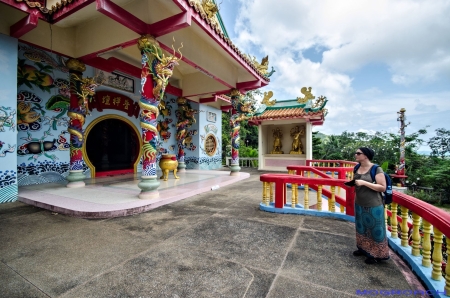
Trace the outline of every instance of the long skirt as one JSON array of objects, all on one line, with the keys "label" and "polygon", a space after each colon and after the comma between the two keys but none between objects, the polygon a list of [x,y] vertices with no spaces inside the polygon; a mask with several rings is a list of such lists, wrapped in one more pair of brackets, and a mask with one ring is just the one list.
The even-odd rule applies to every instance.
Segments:
[{"label": "long skirt", "polygon": [[384,212],[384,206],[382,205],[371,207],[363,207],[355,203],[355,215],[356,237],[357,248],[367,256],[365,257],[373,258],[380,260],[385,260],[389,259],[389,249],[386,234],[386,230]]}]

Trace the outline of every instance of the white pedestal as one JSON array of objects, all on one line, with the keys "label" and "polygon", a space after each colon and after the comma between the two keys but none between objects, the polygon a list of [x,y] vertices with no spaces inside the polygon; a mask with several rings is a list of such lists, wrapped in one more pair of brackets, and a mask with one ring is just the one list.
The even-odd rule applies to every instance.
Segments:
[{"label": "white pedestal", "polygon": [[392,188],[394,191],[403,192],[401,193],[406,193],[407,187],[404,187],[392,186]]}]

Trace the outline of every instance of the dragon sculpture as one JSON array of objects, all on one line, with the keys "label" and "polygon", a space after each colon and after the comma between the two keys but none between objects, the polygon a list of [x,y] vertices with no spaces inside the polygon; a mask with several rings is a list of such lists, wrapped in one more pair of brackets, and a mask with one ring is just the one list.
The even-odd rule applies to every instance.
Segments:
[{"label": "dragon sculpture", "polygon": [[164,109],[163,98],[166,86],[170,77],[172,76],[174,67],[182,57],[180,50],[182,46],[178,49],[181,58],[176,57],[174,47],[173,55],[165,56],[156,39],[149,35],[144,35],[138,41],[138,47],[142,53],[141,92],[141,97],[139,104],[141,110],[140,117],[140,123],[142,131],[143,147],[143,163],[142,176],[148,177],[152,177],[156,176],[156,167],[157,147],[159,143],[159,137],[157,127],[157,119],[160,113],[159,108]]},{"label": "dragon sculpture", "polygon": [[232,130],[231,134],[232,150],[232,159],[231,164],[238,165],[239,163],[239,142],[240,122],[251,118],[255,112],[254,104],[249,100],[245,100],[244,96],[236,89],[232,89],[230,95],[231,101],[233,108],[233,113],[230,119],[230,125]]},{"label": "dragon sculpture", "polygon": [[86,116],[89,115],[89,109],[88,104],[92,99],[96,88],[99,84],[95,78],[88,77],[83,78],[81,74],[71,70],[70,77],[70,85],[71,97],[76,97],[70,107],[67,114],[70,119],[67,131],[70,133],[70,170],[76,171],[77,170],[82,170],[83,166],[82,147],[84,143],[84,135],[83,124],[84,126]]},{"label": "dragon sculpture", "polygon": [[192,126],[196,122],[195,115],[199,111],[192,109],[190,104],[186,98],[180,97],[177,99],[178,109],[176,115],[178,120],[176,125],[177,131],[176,140],[177,138],[178,152],[178,159],[179,163],[184,162],[185,157],[185,153],[184,149],[186,148],[186,144],[190,144],[192,137],[188,135],[188,128]]},{"label": "dragon sculpture", "polygon": [[202,0],[200,5],[201,9],[199,10],[203,10],[207,17],[213,27],[217,27],[219,25],[218,24],[215,18],[216,15],[219,10],[216,4],[211,0]]}]

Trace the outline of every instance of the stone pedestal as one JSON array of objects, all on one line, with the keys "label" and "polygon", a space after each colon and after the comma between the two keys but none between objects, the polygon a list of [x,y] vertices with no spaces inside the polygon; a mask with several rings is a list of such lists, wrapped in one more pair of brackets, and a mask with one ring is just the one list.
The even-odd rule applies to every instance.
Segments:
[{"label": "stone pedestal", "polygon": [[392,186],[392,188],[394,191],[403,192],[401,193],[406,193],[407,189],[407,187]]},{"label": "stone pedestal", "polygon": [[237,164],[231,164],[230,168],[231,172],[230,171],[230,176],[238,176],[239,174],[240,169],[241,169],[239,165]]},{"label": "stone pedestal", "polygon": [[185,162],[179,162],[178,165],[178,173],[185,173],[186,171],[186,166]]},{"label": "stone pedestal", "polygon": [[66,178],[69,181],[66,187],[71,188],[77,188],[84,187],[85,185],[84,179],[86,178],[82,170],[71,170]]},{"label": "stone pedestal", "polygon": [[157,189],[160,185],[160,183],[155,176],[151,177],[142,176],[141,178],[142,180],[138,183],[138,187],[141,189],[141,193],[139,194],[139,198],[142,199],[152,199],[157,198],[159,197],[159,193]]}]

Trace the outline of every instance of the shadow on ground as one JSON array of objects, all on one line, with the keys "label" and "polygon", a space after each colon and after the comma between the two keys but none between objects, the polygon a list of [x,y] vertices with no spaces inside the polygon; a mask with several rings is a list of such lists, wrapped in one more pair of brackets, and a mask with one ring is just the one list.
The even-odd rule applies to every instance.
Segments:
[{"label": "shadow on ground", "polygon": [[387,289],[416,290],[407,281],[398,266],[392,260],[376,265],[366,265],[363,258],[353,257],[352,252],[355,248],[354,225],[346,221],[297,215],[282,215],[263,212],[258,207],[263,192],[258,170],[245,168],[241,170],[252,173],[250,178],[232,185],[191,197],[135,216],[97,220],[80,219],[56,214],[18,202],[0,205],[0,281],[3,297],[290,297],[354,297],[357,290],[383,290]]}]

